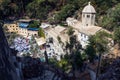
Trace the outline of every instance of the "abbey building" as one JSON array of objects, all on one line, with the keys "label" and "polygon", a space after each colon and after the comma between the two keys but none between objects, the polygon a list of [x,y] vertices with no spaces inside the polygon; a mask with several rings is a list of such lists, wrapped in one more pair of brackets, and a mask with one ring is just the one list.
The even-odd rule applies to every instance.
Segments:
[{"label": "abbey building", "polygon": [[79,40],[83,48],[87,46],[86,45],[90,42],[88,40],[91,35],[94,35],[98,32],[105,29],[102,29],[104,28],[95,25],[95,22],[96,12],[94,8],[90,3],[90,1],[87,6],[86,5],[82,11],[82,17],[81,21],[79,21],[73,18],[70,18],[70,17],[66,19],[66,21],[68,25],[68,26],[72,26],[75,30],[76,31],[78,31],[77,38],[78,38],[78,42]]}]

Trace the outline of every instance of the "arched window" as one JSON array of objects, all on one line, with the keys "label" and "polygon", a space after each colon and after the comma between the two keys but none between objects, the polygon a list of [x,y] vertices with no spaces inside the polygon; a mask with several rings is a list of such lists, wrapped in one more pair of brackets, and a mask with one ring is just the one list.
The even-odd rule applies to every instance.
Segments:
[{"label": "arched window", "polygon": [[85,25],[88,26],[88,24]]},{"label": "arched window", "polygon": [[87,15],[87,18],[90,18],[90,15]]},{"label": "arched window", "polygon": [[34,34],[34,36],[37,36],[37,34]]},{"label": "arched window", "polygon": [[84,13],[83,16],[84,17],[85,17]]}]

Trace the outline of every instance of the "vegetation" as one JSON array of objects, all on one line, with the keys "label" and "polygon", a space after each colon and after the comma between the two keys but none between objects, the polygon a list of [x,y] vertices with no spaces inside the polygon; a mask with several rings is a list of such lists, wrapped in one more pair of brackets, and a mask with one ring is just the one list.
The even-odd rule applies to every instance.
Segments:
[{"label": "vegetation", "polygon": [[111,9],[107,10],[107,15],[103,16],[103,18],[100,24],[101,24],[101,26],[109,30],[110,31],[114,31],[114,29],[119,27],[120,25],[120,21],[119,23],[120,19],[120,15],[119,17],[120,13],[120,3],[119,3],[113,8],[109,8]]},{"label": "vegetation", "polygon": [[71,4],[66,4],[68,5],[63,6],[62,10],[59,11],[55,16],[55,20],[59,21],[58,22],[66,20],[66,18],[72,16],[74,14],[75,10],[75,6]]},{"label": "vegetation", "polygon": [[108,46],[108,42],[109,42],[108,38],[112,36],[111,35],[103,31],[99,32],[96,34],[90,37],[89,41],[89,45],[87,47],[85,51],[88,56],[89,60],[90,58],[90,61],[94,62],[92,61],[94,60],[96,55],[98,56],[98,66],[96,76],[97,79],[100,72],[98,71],[100,71],[100,67],[101,61],[102,58],[101,58],[103,54],[107,53],[108,49],[109,49]]},{"label": "vegetation", "polygon": [[101,55],[105,53],[107,50],[108,52],[108,48],[109,49],[107,45],[108,45],[109,40],[107,39],[111,37],[112,36],[104,31],[100,31],[102,32],[99,32],[95,35],[91,36],[89,39],[89,44],[86,49],[85,51],[87,55],[88,53],[88,55],[90,59],[91,62],[95,57],[95,55]]},{"label": "vegetation", "polygon": [[114,33],[113,37],[114,35],[114,42],[119,44],[120,47],[120,34],[119,36],[120,32],[120,27],[116,28],[115,27]]},{"label": "vegetation", "polygon": [[58,35],[57,38],[57,39],[59,43],[62,43],[61,39]]},{"label": "vegetation", "polygon": [[[13,17],[18,17],[29,16],[31,18],[38,18],[42,21],[46,20],[50,17],[54,17],[55,18],[51,18],[53,22],[61,22],[61,20],[63,21],[67,18],[65,17],[73,16],[77,10],[78,11],[81,12],[84,6],[88,4],[89,0],[26,0],[28,1],[24,0],[1,0],[0,3],[1,7],[0,5],[0,15],[1,15],[0,17],[1,19]],[[112,10],[113,7],[118,4],[119,5],[120,1],[118,0],[100,1],[102,0],[91,0],[92,6],[93,4],[98,14],[97,18],[101,20],[101,16],[103,16],[110,13],[107,12],[115,13],[114,12],[114,10]],[[116,6],[118,9],[119,7],[118,5],[118,7]],[[119,19],[118,17],[117,19]],[[105,20],[107,20],[106,18]],[[119,12],[119,9],[118,10]],[[14,16],[13,15],[14,13]]]},{"label": "vegetation", "polygon": [[94,46],[90,45],[88,45],[85,51],[85,52],[88,56],[88,59],[91,61],[89,62],[93,62],[96,56],[96,52],[95,51]]},{"label": "vegetation", "polygon": [[51,64],[60,68],[64,70],[62,71],[68,72],[70,70],[71,66],[68,62],[69,61],[64,58],[59,61],[58,61],[54,58],[50,58],[49,60],[50,64]]},{"label": "vegetation", "polygon": [[[27,5],[26,10],[28,14],[28,16],[30,16],[32,18],[38,18],[44,20],[46,19],[49,12],[50,11],[51,11],[53,6],[51,4],[53,3],[51,3],[46,0],[35,0],[33,1]],[[44,7],[43,8],[43,6],[44,6]]]},{"label": "vegetation", "polygon": [[[0,3],[1,7],[0,5],[0,15],[3,15],[1,16],[0,17],[2,19],[7,18],[11,16],[12,17],[14,17],[23,16],[25,9],[25,5],[26,5],[31,1],[29,0],[29,2],[24,0],[1,0]],[[15,14],[14,15],[14,16],[11,15]]]},{"label": "vegetation", "polygon": [[41,28],[39,28],[38,33],[39,38],[40,37],[44,37],[45,39],[45,34],[43,29]]},{"label": "vegetation", "polygon": [[38,21],[32,21],[28,27],[31,28],[39,28],[40,25]]},{"label": "vegetation", "polygon": [[[63,69],[64,72],[69,73],[71,70],[74,76],[75,73],[74,72],[75,70],[79,70],[82,69],[83,62],[85,58],[85,54],[81,54],[80,49],[81,51],[81,46],[79,42],[77,42],[76,37],[77,36],[73,35],[74,31],[71,27],[69,31],[70,35],[70,41],[66,43],[66,50],[67,54],[60,58],[62,59],[59,61],[55,60],[57,59],[52,59],[48,60],[51,61],[49,62],[56,66]],[[58,40],[60,40],[59,36],[58,35]]]},{"label": "vegetation", "polygon": [[74,31],[75,32],[72,27],[69,27],[67,33],[69,36],[73,35]]},{"label": "vegetation", "polygon": [[76,36],[72,34],[74,33],[74,32],[72,28],[71,28],[67,31],[71,34],[68,35],[70,35],[69,42],[67,42],[66,46],[66,50],[70,52],[66,52],[69,54],[65,56],[65,57],[71,65],[72,66],[73,74],[74,76],[74,70],[79,69],[81,69],[83,64],[83,60],[84,60],[83,56],[80,50],[82,49],[80,48],[82,48],[80,43],[76,40]]},{"label": "vegetation", "polygon": [[[80,13],[84,7],[86,5],[87,5],[89,0],[26,0],[1,0],[0,3],[0,19],[5,19],[10,18],[8,19],[16,18],[20,18],[26,16],[27,16],[30,18],[36,18],[41,20],[39,21],[48,21],[56,23],[60,23],[65,21],[67,17],[70,17],[76,15],[75,13],[78,12]],[[50,59],[50,63],[55,63],[53,64],[63,69],[65,70],[63,71],[73,70],[73,75],[75,70],[81,68],[83,64],[83,62],[86,58],[86,57],[91,61],[89,62],[93,62],[97,54],[98,58],[99,56],[98,72],[99,74],[99,69],[101,61],[101,56],[106,53],[109,49],[108,44],[109,39],[108,41],[109,36],[111,39],[111,35],[110,35],[103,31],[104,32],[100,32],[95,35],[91,36],[89,40],[89,45],[86,46],[85,52],[83,49],[84,54],[80,51],[82,50],[81,46],[79,42],[77,42],[76,37],[74,34],[75,31],[74,31],[72,27],[67,27],[69,28],[67,33],[70,37],[69,38],[69,42],[66,43],[66,52],[69,54],[67,54],[63,57],[62,57],[61,61],[57,61],[54,59]],[[97,23],[104,28],[114,33],[112,37],[117,45],[118,43],[120,48],[120,21],[120,0],[91,0],[91,4],[95,7],[97,14]],[[32,27],[38,28],[40,24],[36,21],[33,21],[32,24],[29,25],[29,28],[34,28]],[[41,27],[40,29],[39,27],[38,35],[45,38],[45,34]],[[9,37],[11,41],[13,36],[13,39],[16,35],[14,32],[12,36]],[[58,40],[61,44],[61,40],[59,36],[58,37],[57,36]],[[48,60],[46,57],[46,61],[48,62]],[[35,48],[34,51],[36,50]],[[14,17],[13,15],[14,13]]]}]

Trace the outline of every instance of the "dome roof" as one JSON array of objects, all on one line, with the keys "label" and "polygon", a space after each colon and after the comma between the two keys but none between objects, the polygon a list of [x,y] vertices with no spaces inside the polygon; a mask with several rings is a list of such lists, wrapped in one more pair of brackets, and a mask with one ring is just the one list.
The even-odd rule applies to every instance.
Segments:
[{"label": "dome roof", "polygon": [[90,1],[87,6],[85,6],[82,12],[83,13],[96,13],[95,9],[94,8],[90,3]]}]

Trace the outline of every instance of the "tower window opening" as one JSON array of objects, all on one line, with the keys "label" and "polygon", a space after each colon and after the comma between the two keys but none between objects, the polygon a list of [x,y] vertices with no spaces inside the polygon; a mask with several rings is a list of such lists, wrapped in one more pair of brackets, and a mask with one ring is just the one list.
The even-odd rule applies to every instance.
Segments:
[{"label": "tower window opening", "polygon": [[89,16],[91,15],[87,15],[87,18],[91,17]]},{"label": "tower window opening", "polygon": [[82,16],[85,17],[85,15]]}]

